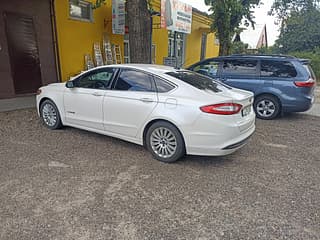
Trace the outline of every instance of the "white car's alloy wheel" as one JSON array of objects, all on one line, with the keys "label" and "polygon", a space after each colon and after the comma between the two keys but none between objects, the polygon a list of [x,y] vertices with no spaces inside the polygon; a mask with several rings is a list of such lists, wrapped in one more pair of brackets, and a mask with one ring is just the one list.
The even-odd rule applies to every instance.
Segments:
[{"label": "white car's alloy wheel", "polygon": [[44,123],[50,127],[52,127],[56,124],[57,120],[57,113],[55,109],[50,103],[45,103],[42,109],[42,116]]},{"label": "white car's alloy wheel", "polygon": [[177,149],[177,143],[175,135],[170,130],[170,129],[163,127],[159,127],[154,130],[151,134],[151,140],[150,138],[152,148],[153,150],[159,157],[166,158],[172,157],[175,153]]},{"label": "white car's alloy wheel", "polygon": [[148,149],[155,158],[159,160],[167,163],[176,161],[180,158],[185,155],[185,146],[183,138],[179,130],[175,126],[168,122],[164,121],[157,121],[150,126],[146,134],[146,140],[145,138],[146,145]]},{"label": "white car's alloy wheel", "polygon": [[54,103],[50,100],[46,100],[41,104],[40,109],[40,113],[42,120],[46,127],[47,127],[50,129],[57,129],[62,127],[62,124],[60,116],[58,109]]}]

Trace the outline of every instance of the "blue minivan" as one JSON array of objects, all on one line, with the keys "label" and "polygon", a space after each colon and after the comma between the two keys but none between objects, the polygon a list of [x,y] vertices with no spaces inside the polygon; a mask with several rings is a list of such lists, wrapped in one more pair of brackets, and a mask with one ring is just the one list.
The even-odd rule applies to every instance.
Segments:
[{"label": "blue minivan", "polygon": [[270,120],[283,113],[292,112],[302,112],[310,109],[314,101],[314,91],[316,84],[316,78],[309,64],[309,60],[296,58],[291,56],[277,55],[232,55],[206,59],[201,61],[187,68],[188,69],[220,81],[232,87],[243,89],[253,92],[255,96],[254,109],[258,118]]}]

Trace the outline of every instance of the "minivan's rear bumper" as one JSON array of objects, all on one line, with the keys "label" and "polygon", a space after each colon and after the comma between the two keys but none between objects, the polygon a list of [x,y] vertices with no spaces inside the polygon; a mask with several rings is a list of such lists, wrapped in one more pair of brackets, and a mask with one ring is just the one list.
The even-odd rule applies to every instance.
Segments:
[{"label": "minivan's rear bumper", "polygon": [[282,110],[284,112],[303,112],[309,110],[312,106],[315,101],[315,97],[313,95],[311,96],[306,96],[299,98],[294,101],[289,102],[287,103],[283,103]]}]

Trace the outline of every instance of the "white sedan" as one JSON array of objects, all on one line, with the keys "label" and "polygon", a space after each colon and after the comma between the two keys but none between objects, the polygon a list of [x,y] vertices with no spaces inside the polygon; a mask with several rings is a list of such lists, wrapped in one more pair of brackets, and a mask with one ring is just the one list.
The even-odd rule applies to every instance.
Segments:
[{"label": "white sedan", "polygon": [[84,72],[66,83],[57,83],[42,87],[37,92],[37,105],[38,113],[45,125],[50,129],[55,129],[65,126],[70,126],[107,135],[145,146],[156,159],[165,162],[174,162],[186,154],[197,155],[218,156],[230,154],[243,146],[253,133],[255,129],[255,115],[252,109],[253,94],[247,91],[231,88],[206,77],[190,71],[155,65],[128,64],[97,67]]}]

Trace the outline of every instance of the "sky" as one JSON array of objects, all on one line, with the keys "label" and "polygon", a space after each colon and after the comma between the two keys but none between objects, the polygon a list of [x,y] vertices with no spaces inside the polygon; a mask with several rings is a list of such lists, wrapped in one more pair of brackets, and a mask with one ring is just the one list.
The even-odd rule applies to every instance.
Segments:
[{"label": "sky", "polygon": [[[274,24],[275,19],[267,14],[271,7],[274,0],[262,0],[262,4],[259,8],[255,8],[254,11],[256,26],[254,31],[251,26],[241,34],[241,39],[244,43],[248,43],[251,48],[255,48],[264,25],[265,23],[267,28],[268,42],[269,46],[273,45],[279,34],[279,26]],[[204,0],[180,0],[186,3],[191,5],[199,10],[204,12],[208,12],[209,7],[204,4]]]}]

